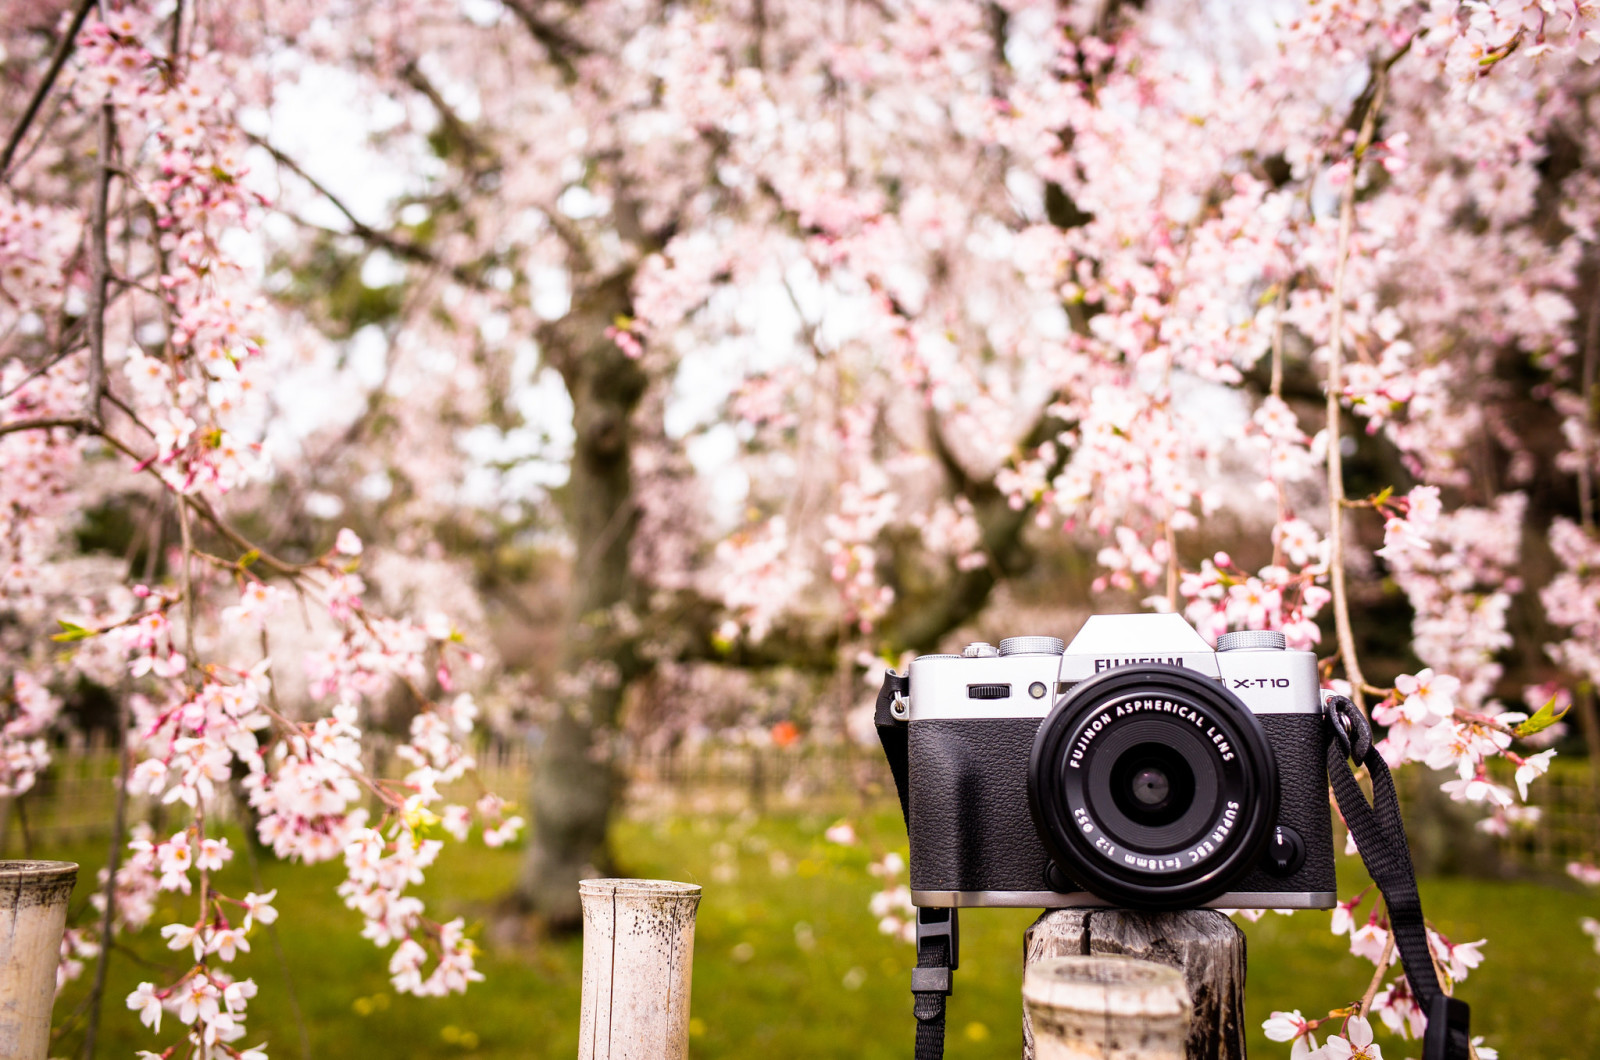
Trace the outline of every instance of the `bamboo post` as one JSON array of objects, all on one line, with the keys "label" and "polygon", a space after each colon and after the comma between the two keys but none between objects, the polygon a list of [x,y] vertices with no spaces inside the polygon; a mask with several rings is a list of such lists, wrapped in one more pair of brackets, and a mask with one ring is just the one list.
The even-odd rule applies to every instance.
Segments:
[{"label": "bamboo post", "polygon": [[1027,967],[1023,987],[1024,1005],[1032,1026],[1038,1060],[1179,1060],[1183,1055],[1192,1009],[1182,973],[1168,965],[1121,956],[1073,956],[1043,959]]},{"label": "bamboo post", "polygon": [[[1038,963],[1054,957],[1115,955],[1137,958],[1173,967],[1181,971],[1193,1012],[1184,1055],[1190,1060],[1245,1060],[1244,1015],[1245,937],[1227,916],[1212,909],[1163,913],[1144,913],[1115,909],[1063,909],[1044,912],[1027,930],[1024,941],[1025,977]],[[1029,1010],[1025,1003],[1023,1060],[1043,1060],[1049,1054],[1035,1051],[1035,1034]]]},{"label": "bamboo post", "polygon": [[76,880],[78,864],[48,861],[0,861],[0,1060],[45,1060],[48,1050],[56,976],[69,899]]},{"label": "bamboo post", "polygon": [[699,885],[656,880],[598,879],[582,881],[579,888],[585,927],[579,1060],[682,1060],[688,1056],[688,1030],[695,916],[702,892]]}]

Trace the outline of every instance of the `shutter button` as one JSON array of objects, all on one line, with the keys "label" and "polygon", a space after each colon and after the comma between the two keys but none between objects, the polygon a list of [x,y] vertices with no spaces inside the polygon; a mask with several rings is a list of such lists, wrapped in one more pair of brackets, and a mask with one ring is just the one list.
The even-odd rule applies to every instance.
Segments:
[{"label": "shutter button", "polygon": [[1268,873],[1280,877],[1292,876],[1302,867],[1306,859],[1305,845],[1301,836],[1292,828],[1285,826],[1277,826],[1266,851],[1264,867]]}]

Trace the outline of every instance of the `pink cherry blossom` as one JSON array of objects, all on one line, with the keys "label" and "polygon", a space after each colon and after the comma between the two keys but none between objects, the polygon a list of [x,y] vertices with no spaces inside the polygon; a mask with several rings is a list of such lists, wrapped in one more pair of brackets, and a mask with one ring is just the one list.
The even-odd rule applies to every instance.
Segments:
[{"label": "pink cherry blossom", "polygon": [[[1351,952],[1357,956],[1361,957],[1376,965],[1384,959],[1384,952],[1389,940],[1389,933],[1386,927],[1381,925],[1375,920],[1371,920],[1351,933]],[[1388,959],[1391,963],[1397,956],[1391,951]]]},{"label": "pink cherry blossom", "polygon": [[1307,1021],[1297,1009],[1289,1012],[1275,1011],[1263,1024],[1263,1032],[1268,1039],[1274,1041],[1292,1041],[1291,1060],[1303,1060],[1317,1051],[1316,1037],[1312,1033]]},{"label": "pink cherry blossom", "polygon": [[159,1032],[163,1006],[163,1000],[150,982],[143,982],[127,997],[127,1007],[138,1012],[141,1023],[155,1032]]},{"label": "pink cherry blossom", "polygon": [[1331,1035],[1322,1049],[1313,1054],[1319,1060],[1382,1060],[1381,1048],[1373,1042],[1372,1027],[1366,1018],[1359,1016],[1349,1017],[1344,1027],[1345,1035]]},{"label": "pink cherry blossom", "polygon": [[1450,717],[1454,714],[1454,698],[1460,687],[1460,680],[1450,675],[1436,675],[1431,668],[1425,668],[1415,676],[1403,674],[1395,679],[1395,688],[1403,696],[1402,711],[1405,718],[1414,723],[1422,723]]}]

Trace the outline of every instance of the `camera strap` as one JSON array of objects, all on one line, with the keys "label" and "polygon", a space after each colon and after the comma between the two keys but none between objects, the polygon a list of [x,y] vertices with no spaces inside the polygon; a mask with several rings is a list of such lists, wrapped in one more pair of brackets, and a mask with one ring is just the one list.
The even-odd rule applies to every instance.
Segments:
[{"label": "camera strap", "polygon": [[[917,908],[916,915],[917,964],[912,973],[913,1011],[917,1021],[914,1060],[942,1060],[944,1047],[946,1000],[952,992],[953,973],[959,964],[959,926],[957,909]],[[896,700],[904,701],[909,695],[909,676],[887,671],[876,701],[875,725],[892,773],[909,836],[908,769],[908,723],[895,715]]]},{"label": "camera strap", "polygon": [[[1327,750],[1327,768],[1336,800],[1368,871],[1384,897],[1393,936],[1412,994],[1428,1019],[1423,1042],[1423,1060],[1470,1060],[1469,1005],[1443,992],[1430,950],[1418,888],[1392,775],[1381,754],[1374,748],[1370,726],[1364,714],[1345,696],[1330,696],[1323,705],[1335,735]],[[1374,799],[1369,805],[1349,763],[1352,758],[1368,768]]]}]

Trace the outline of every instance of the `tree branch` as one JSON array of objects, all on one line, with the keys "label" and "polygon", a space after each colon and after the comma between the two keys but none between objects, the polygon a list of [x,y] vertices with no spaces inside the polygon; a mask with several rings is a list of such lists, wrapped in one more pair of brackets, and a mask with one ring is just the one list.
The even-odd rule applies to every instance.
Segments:
[{"label": "tree branch", "polygon": [[1391,929],[1387,934],[1386,940],[1374,974],[1360,1002],[1359,1012],[1360,1018],[1366,1018],[1379,988],[1389,969],[1391,959],[1394,949],[1394,933]]},{"label": "tree branch", "polygon": [[[445,271],[454,279],[466,286],[481,290],[484,286],[482,281],[460,265],[447,263],[426,246],[375,228],[358,219],[347,205],[329,189],[303,169],[298,163],[263,138],[247,133],[248,140],[269,153],[278,164],[296,175],[344,216],[351,227],[351,233],[368,243],[385,249],[404,259]],[[307,227],[320,228],[302,220]]]},{"label": "tree branch", "polygon": [[[928,428],[936,455],[957,492],[971,503],[982,530],[982,547],[990,562],[967,572],[958,570],[927,599],[906,600],[907,608],[896,607],[898,620],[893,626],[892,644],[907,650],[927,651],[935,648],[944,636],[981,612],[1001,578],[1025,567],[1028,555],[1021,537],[1037,507],[1030,503],[1018,509],[988,479],[979,480],[969,475],[950,449],[934,417],[930,416]],[[1018,445],[1025,450],[1031,450],[1056,437],[1066,425],[1045,411]],[[1059,471],[1067,458],[1063,452],[1049,471],[1052,476]]]},{"label": "tree branch", "polygon": [[[137,463],[145,470],[158,478],[184,508],[199,516],[227,541],[244,552],[256,552],[260,564],[281,574],[294,575],[313,567],[316,563],[295,563],[281,559],[260,548],[226,523],[205,498],[190,494],[180,494],[161,479],[149,457],[145,457],[97,423],[82,417],[43,417],[0,424],[0,436],[24,431],[63,428],[94,435]],[[129,410],[120,402],[115,402],[124,412]],[[149,432],[135,417],[134,423]]]},{"label": "tree branch", "polygon": [[84,418],[78,417],[46,417],[14,421],[9,423],[0,423],[0,436],[26,431],[59,428],[65,428],[80,432],[99,433],[98,425]]},{"label": "tree branch", "polygon": [[568,34],[563,27],[543,21],[535,14],[526,0],[502,0],[503,5],[521,22],[531,35],[544,49],[550,61],[557,67],[566,83],[571,84],[577,80],[577,71],[573,59],[589,55],[588,47]]},{"label": "tree branch", "polygon": [[489,160],[492,166],[496,163],[495,152],[478,137],[467,122],[462,120],[431,81],[420,68],[414,58],[406,61],[401,69],[401,75],[408,85],[425,97],[438,113],[448,135],[458,141],[467,151],[470,163],[473,156]]},{"label": "tree branch", "polygon": [[1581,393],[1583,404],[1583,413],[1579,443],[1580,457],[1578,473],[1580,524],[1592,536],[1595,530],[1593,468],[1597,402],[1597,379],[1600,375],[1600,263],[1597,263],[1597,277],[1591,296],[1585,334],[1581,371]]},{"label": "tree branch", "polygon": [[119,775],[114,804],[113,826],[107,862],[107,877],[103,890],[103,906],[100,931],[101,950],[96,966],[93,984],[88,1001],[88,1020],[82,1055],[85,1060],[94,1060],[107,974],[115,927],[117,873],[120,868],[127,814],[127,787],[133,750],[128,743],[129,716],[127,701],[128,690],[125,686],[118,698],[116,715],[119,758]]},{"label": "tree branch", "polygon": [[1355,704],[1366,713],[1364,682],[1350,620],[1343,551],[1344,495],[1340,426],[1342,407],[1342,378],[1344,290],[1350,239],[1354,222],[1355,193],[1362,157],[1371,143],[1386,89],[1388,65],[1374,69],[1375,86],[1371,103],[1365,111],[1343,191],[1331,299],[1330,336],[1328,346],[1329,365],[1326,394],[1327,479],[1329,496],[1329,565],[1336,631],[1341,655]]},{"label": "tree branch", "polygon": [[109,191],[112,172],[112,157],[116,134],[113,107],[109,101],[101,105],[98,125],[99,163],[91,212],[91,266],[87,321],[90,355],[86,386],[86,418],[99,424],[101,399],[105,389],[105,332],[108,284],[111,271],[109,260]]},{"label": "tree branch", "polygon": [[167,77],[169,85],[175,83],[179,75],[182,56],[182,31],[185,6],[182,0],[176,0],[171,18],[168,46],[169,50]]},{"label": "tree branch", "polygon": [[96,0],[80,0],[68,29],[58,41],[49,66],[43,78],[30,99],[17,125],[13,130],[0,154],[0,181],[4,181],[17,149],[36,116],[43,102],[50,92],[75,45],[75,39]]}]

